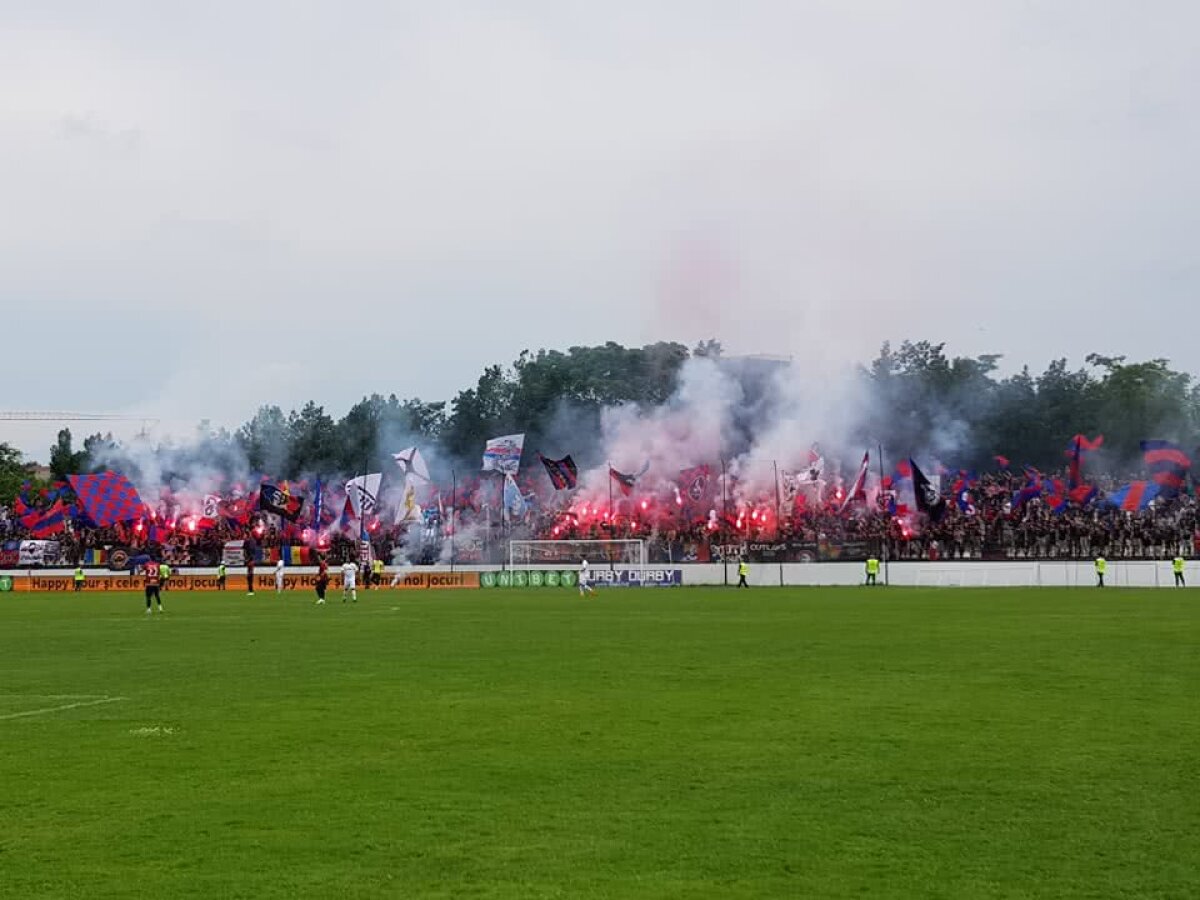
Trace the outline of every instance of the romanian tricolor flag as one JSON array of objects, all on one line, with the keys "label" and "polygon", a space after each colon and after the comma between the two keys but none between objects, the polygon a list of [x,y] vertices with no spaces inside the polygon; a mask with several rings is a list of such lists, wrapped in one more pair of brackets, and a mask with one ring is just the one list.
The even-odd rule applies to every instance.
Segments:
[{"label": "romanian tricolor flag", "polygon": [[282,548],[282,557],[286,565],[293,566],[304,566],[310,564],[310,548],[300,545],[290,545]]}]

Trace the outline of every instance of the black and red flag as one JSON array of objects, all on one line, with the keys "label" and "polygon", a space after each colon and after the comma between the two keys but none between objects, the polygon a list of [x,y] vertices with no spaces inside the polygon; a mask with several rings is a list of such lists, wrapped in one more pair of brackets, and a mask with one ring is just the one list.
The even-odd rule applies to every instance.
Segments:
[{"label": "black and red flag", "polygon": [[913,461],[909,460],[916,503],[919,510],[926,513],[932,521],[937,522],[943,518],[947,511],[947,502],[933,486],[929,480]]},{"label": "black and red flag", "polygon": [[272,484],[266,483],[261,485],[259,496],[259,508],[268,512],[275,513],[290,521],[296,521],[300,516],[304,503],[303,497],[293,495]]},{"label": "black and red flag", "polygon": [[610,479],[616,483],[623,496],[627,497],[631,495],[637,480],[636,476],[623,473],[610,466],[609,471]]},{"label": "black and red flag", "polygon": [[539,453],[539,458],[546,470],[555,490],[574,489],[577,483],[577,467],[570,455],[557,460],[548,458]]}]

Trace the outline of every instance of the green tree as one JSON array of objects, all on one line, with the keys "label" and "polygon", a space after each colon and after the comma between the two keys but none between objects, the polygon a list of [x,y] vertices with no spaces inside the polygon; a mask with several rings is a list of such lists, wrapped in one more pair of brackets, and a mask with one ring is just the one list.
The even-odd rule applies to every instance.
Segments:
[{"label": "green tree", "polygon": [[87,471],[87,462],[88,456],[86,450],[74,451],[72,434],[69,428],[65,428],[58,431],[56,443],[50,448],[49,465],[53,478],[57,480],[64,480],[70,475],[79,474]]},{"label": "green tree", "polygon": [[22,483],[30,479],[29,470],[20,451],[6,443],[0,443],[0,503],[8,505],[13,502],[20,490]]}]

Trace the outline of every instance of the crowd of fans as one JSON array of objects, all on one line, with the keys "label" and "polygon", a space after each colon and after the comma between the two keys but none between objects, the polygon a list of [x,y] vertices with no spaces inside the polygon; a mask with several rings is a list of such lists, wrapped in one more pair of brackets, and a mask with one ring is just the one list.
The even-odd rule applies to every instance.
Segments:
[{"label": "crowd of fans", "polygon": [[[860,559],[875,554],[898,560],[979,559],[1165,558],[1194,555],[1200,540],[1200,515],[1195,498],[1187,494],[1159,498],[1142,510],[1128,512],[1106,502],[1104,493],[1117,487],[1116,481],[1102,481],[1094,501],[1055,512],[1043,497],[1016,501],[1023,477],[998,471],[973,481],[965,497],[950,490],[950,479],[942,479],[947,513],[936,521],[883,495],[843,506],[839,484],[817,502],[767,495],[756,498],[707,497],[699,504],[672,503],[669,498],[625,498],[590,510],[532,502],[520,517],[511,517],[468,494],[427,507],[421,520],[395,524],[372,518],[367,529],[374,556],[393,564],[496,563],[507,561],[509,540],[600,540],[640,538],[647,542],[648,560],[654,563],[704,562],[745,555],[754,560],[799,561],[822,558]],[[86,551],[118,548],[161,555],[180,565],[216,565],[229,541],[250,540],[269,557],[285,546],[305,544],[335,564],[361,558],[360,523],[312,531],[260,512],[244,523],[220,519],[201,528],[179,525],[166,535],[132,522],[100,529],[73,523],[54,536],[63,565],[85,560]],[[32,536],[10,509],[0,505],[0,537],[7,547]]]}]

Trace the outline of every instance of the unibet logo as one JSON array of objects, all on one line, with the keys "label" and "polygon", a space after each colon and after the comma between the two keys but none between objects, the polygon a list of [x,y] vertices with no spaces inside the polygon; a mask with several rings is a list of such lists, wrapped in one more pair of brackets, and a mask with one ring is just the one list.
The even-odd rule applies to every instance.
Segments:
[{"label": "unibet logo", "polygon": [[0,592],[11,592],[13,583],[11,577],[7,576],[0,577]]},{"label": "unibet logo", "polygon": [[576,573],[569,571],[561,572],[560,579],[561,586],[570,587],[576,584]]},{"label": "unibet logo", "polygon": [[543,586],[544,580],[544,576],[542,572],[538,571],[529,573],[529,585],[532,587],[539,587]]},{"label": "unibet logo", "polygon": [[496,586],[496,577],[494,573],[490,572],[484,572],[481,576],[480,581],[481,585],[486,588],[491,588]]},{"label": "unibet logo", "polygon": [[513,585],[517,587],[525,587],[528,583],[528,576],[526,572],[522,571],[517,571],[513,573]]},{"label": "unibet logo", "polygon": [[497,584],[501,587],[512,587],[512,573],[508,571],[501,571],[497,578]]},{"label": "unibet logo", "polygon": [[550,587],[558,587],[560,584],[560,574],[556,571],[550,571],[545,573],[545,584]]}]

